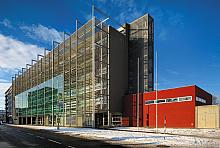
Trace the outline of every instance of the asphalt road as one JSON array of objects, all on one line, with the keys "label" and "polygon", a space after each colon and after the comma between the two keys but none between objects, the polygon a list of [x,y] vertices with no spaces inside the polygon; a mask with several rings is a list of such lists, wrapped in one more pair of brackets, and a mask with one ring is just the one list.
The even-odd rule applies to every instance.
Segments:
[{"label": "asphalt road", "polygon": [[82,139],[70,136],[60,134],[51,132],[52,131],[39,130],[22,128],[18,127],[14,127],[6,125],[0,125],[0,148],[78,148],[87,147],[85,148],[92,147],[96,148],[101,147],[122,147],[117,145],[112,145],[105,143],[102,141],[90,140]]}]

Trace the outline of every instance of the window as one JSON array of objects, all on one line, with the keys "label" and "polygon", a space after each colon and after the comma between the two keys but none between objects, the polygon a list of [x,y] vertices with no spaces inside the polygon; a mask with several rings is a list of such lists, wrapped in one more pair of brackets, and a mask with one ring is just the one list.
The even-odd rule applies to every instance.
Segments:
[{"label": "window", "polygon": [[196,101],[203,103],[206,103],[206,100],[199,97],[196,97]]},{"label": "window", "polygon": [[157,103],[165,103],[165,100],[163,99],[161,100],[157,100]]},{"label": "window", "polygon": [[172,102],[178,102],[178,98],[174,98],[173,97]]},{"label": "window", "polygon": [[180,102],[185,101],[191,101],[193,99],[190,97],[179,97],[179,100]]},{"label": "window", "polygon": [[166,102],[178,102],[178,99],[176,98],[170,98],[166,99]]},{"label": "window", "polygon": [[150,101],[145,101],[145,104],[154,104],[154,100],[148,100]]},{"label": "window", "polygon": [[166,102],[172,102],[172,98],[168,98],[170,99],[166,99]]},{"label": "window", "polygon": [[[164,103],[168,103],[177,102],[192,101],[192,96],[186,96],[184,97],[171,98],[161,99],[156,100],[158,101],[154,100],[151,100],[145,101],[146,106],[148,104],[152,104],[159,103],[157,104]],[[197,97],[196,100],[203,103],[207,103],[205,102],[207,101],[201,98]]]},{"label": "window", "polygon": [[193,99],[191,98],[193,97],[190,96],[186,97],[187,102],[188,101],[191,101]]}]

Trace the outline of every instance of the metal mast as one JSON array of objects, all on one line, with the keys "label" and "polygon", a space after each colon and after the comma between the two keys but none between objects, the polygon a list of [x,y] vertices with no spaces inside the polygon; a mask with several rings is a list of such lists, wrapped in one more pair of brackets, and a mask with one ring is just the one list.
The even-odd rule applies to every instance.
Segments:
[{"label": "metal mast", "polygon": [[158,59],[157,50],[156,53],[156,132],[158,132]]},{"label": "metal mast", "polygon": [[139,78],[140,80],[139,73],[139,58],[138,56],[137,63],[137,127],[139,127]]}]

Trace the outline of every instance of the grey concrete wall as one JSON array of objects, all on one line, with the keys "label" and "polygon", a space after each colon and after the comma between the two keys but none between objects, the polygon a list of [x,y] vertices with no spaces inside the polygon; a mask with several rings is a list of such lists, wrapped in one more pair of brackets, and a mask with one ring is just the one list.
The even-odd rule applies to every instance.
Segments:
[{"label": "grey concrete wall", "polygon": [[110,112],[122,112],[122,101],[123,97],[127,91],[128,87],[128,52],[127,45],[126,36],[122,34],[115,29],[111,27],[109,29],[110,36],[109,38],[110,44],[109,42],[110,54]]}]

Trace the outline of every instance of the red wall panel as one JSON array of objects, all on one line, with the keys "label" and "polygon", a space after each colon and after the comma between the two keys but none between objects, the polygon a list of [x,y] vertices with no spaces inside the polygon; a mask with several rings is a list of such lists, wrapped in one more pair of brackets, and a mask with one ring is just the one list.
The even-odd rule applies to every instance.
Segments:
[{"label": "red wall panel", "polygon": [[[137,96],[136,94],[132,94],[132,95],[125,96],[123,102],[123,116],[124,118],[128,117],[129,119],[129,126],[137,126]],[[139,94],[139,126],[143,126],[143,94]],[[126,124],[125,122],[124,124]]]},{"label": "red wall panel", "polygon": [[[174,103],[162,104],[158,104],[158,127],[164,127],[164,120],[166,117],[166,127],[184,127],[193,128],[195,125],[195,112],[194,108],[195,108],[192,102],[182,102],[178,103]],[[144,118],[144,124],[143,122],[144,127],[155,127],[156,123],[156,105],[146,105],[144,108],[144,115],[143,120]],[[149,116],[148,120],[147,121],[147,116]]]},{"label": "red wall panel", "polygon": [[123,117],[122,120],[122,126],[129,126],[129,117]]},{"label": "red wall panel", "polygon": [[[195,86],[188,86],[190,87],[185,87],[173,89],[158,91],[158,99],[163,99],[179,97],[188,96],[192,96],[192,101],[182,102],[168,103],[164,103],[158,104],[158,127],[164,127],[164,118],[166,118],[166,127],[175,127],[194,128],[195,126]],[[145,103],[143,105],[144,110],[143,113],[143,126],[146,127],[155,127],[156,123],[156,106],[155,104],[149,105],[145,105]],[[154,100],[156,97],[156,92],[152,92],[148,93],[145,93],[143,99],[144,103],[146,100]]]}]

